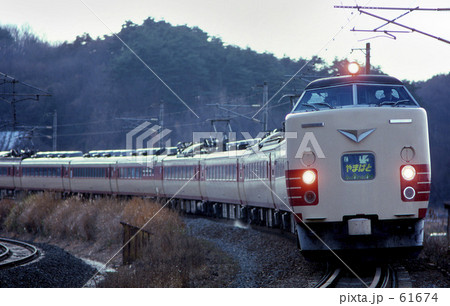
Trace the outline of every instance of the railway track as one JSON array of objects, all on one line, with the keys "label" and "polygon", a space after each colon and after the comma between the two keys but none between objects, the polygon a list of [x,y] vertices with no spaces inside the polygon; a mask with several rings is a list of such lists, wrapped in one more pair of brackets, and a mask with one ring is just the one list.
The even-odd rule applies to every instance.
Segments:
[{"label": "railway track", "polygon": [[0,269],[5,269],[13,267],[27,263],[39,257],[39,250],[34,246],[27,243],[11,239],[4,238],[0,238]]},{"label": "railway track", "polygon": [[385,265],[381,266],[376,266],[360,268],[354,271],[354,274],[344,267],[333,267],[329,266],[327,270],[314,287],[317,288],[394,288],[398,287],[398,283],[395,270],[390,265]]}]

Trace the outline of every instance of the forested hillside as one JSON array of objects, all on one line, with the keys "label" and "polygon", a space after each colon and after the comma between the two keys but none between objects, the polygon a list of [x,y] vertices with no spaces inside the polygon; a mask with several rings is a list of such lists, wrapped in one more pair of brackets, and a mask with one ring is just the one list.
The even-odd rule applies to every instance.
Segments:
[{"label": "forested hillside", "polygon": [[419,99],[419,103],[427,110],[428,116],[430,144],[432,168],[432,197],[434,201],[441,203],[444,201],[450,201],[450,154],[450,138],[449,134],[450,130],[450,72],[449,74],[436,76],[426,82],[414,83],[412,87],[416,97]]},{"label": "forested hillside", "polygon": [[[140,26],[127,22],[118,35],[200,118],[196,117],[180,100],[113,35],[94,40],[88,35],[79,36],[75,41],[56,46],[40,41],[30,33],[21,33],[15,29],[3,28],[0,33],[0,71],[52,93],[52,97],[41,99],[39,103],[31,102],[18,103],[18,119],[21,125],[51,125],[53,110],[58,110],[58,148],[63,149],[75,149],[80,150],[119,148],[125,147],[125,133],[138,125],[139,121],[121,120],[117,118],[158,118],[161,100],[165,105],[165,126],[174,131],[171,135],[173,142],[187,139],[191,131],[203,131],[212,129],[205,120],[226,115],[216,107],[205,104],[229,103],[240,105],[262,104],[262,88],[257,86],[266,81],[269,85],[269,94],[274,92],[307,61],[303,60],[278,59],[270,54],[259,54],[249,49],[243,49],[233,46],[225,46],[220,39],[210,37],[198,28],[193,29],[183,26],[174,27],[167,23],[148,19]],[[232,120],[233,130],[244,130],[256,133],[262,126],[240,117]],[[271,112],[270,128],[278,128],[284,115],[289,109],[289,103],[275,108]],[[11,112],[8,104],[2,102],[0,119],[4,122],[11,121]],[[297,80],[289,85],[284,92],[300,91],[305,82]],[[247,113],[251,116],[258,110],[245,107],[233,110],[242,113]],[[313,59],[309,70],[313,70],[316,63],[321,63],[320,59]],[[40,146],[51,145],[51,141],[39,142]],[[18,90],[31,92],[27,87]],[[278,97],[271,105],[277,106]]]},{"label": "forested hillside", "polygon": [[[232,117],[231,125],[234,131],[246,131],[255,136],[262,128],[261,124],[238,116],[234,113],[250,117],[257,111],[251,104],[261,104],[263,93],[261,84],[268,82],[270,98],[286,81],[310,60],[301,77],[293,80],[271,101],[269,113],[269,129],[280,128],[284,117],[291,107],[288,99],[279,100],[285,94],[300,93],[311,77],[335,75],[346,61],[336,61],[329,67],[319,58],[294,60],[287,58],[278,59],[271,54],[259,54],[251,50],[224,44],[219,38],[211,37],[200,29],[183,26],[173,26],[163,21],[157,22],[149,18],[140,26],[127,21],[117,35],[201,118],[197,117],[114,35],[94,39],[86,34],[79,36],[75,41],[52,45],[39,39],[29,31],[21,31],[13,27],[0,27],[0,71],[51,93],[52,97],[42,97],[37,101],[25,101],[17,103],[17,117],[19,125],[34,126],[51,126],[54,110],[58,112],[58,150],[83,150],[125,148],[126,133],[145,121],[159,116],[160,103],[164,102],[164,126],[172,131],[170,136],[173,145],[182,140],[192,140],[192,131],[211,131],[211,126],[207,119]],[[430,136],[432,146],[434,199],[450,199],[450,180],[445,172],[450,166],[450,159],[446,153],[450,148],[450,139],[447,135],[449,124],[449,113],[447,105],[450,100],[450,75],[438,76],[426,82],[408,84],[429,112]],[[12,119],[10,104],[0,101],[0,127],[7,130]],[[52,140],[45,137],[35,137],[33,141],[38,149],[51,150]],[[233,109],[233,114],[207,104],[223,104],[243,105]],[[35,93],[34,89],[16,84],[16,93]],[[11,84],[2,84],[0,92],[11,92]],[[51,130],[37,129],[34,134],[51,135]]]}]

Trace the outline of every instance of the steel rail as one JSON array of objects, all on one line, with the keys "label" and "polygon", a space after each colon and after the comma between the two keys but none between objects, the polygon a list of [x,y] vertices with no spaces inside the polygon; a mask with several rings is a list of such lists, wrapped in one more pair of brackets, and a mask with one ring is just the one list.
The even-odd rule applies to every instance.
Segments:
[{"label": "steel rail", "polygon": [[2,252],[0,254],[0,261],[10,256],[10,249],[6,246],[2,244],[0,244],[0,250],[2,250]]},{"label": "steel rail", "polygon": [[0,261],[0,269],[10,268],[13,267],[24,264],[32,260],[38,256],[39,256],[39,252],[37,248],[34,246],[27,243],[11,239],[4,238],[0,238],[0,242],[4,242],[12,244],[17,245],[30,251],[30,254],[12,261],[1,263]]},{"label": "steel rail", "polygon": [[380,282],[382,275],[382,271],[381,267],[377,267],[376,270],[375,275],[369,287],[370,288],[377,288]]},{"label": "steel rail", "polygon": [[341,269],[339,268],[335,268],[337,269],[327,271],[327,272],[322,279],[313,287],[316,288],[324,288],[333,287],[336,283],[341,273]]}]

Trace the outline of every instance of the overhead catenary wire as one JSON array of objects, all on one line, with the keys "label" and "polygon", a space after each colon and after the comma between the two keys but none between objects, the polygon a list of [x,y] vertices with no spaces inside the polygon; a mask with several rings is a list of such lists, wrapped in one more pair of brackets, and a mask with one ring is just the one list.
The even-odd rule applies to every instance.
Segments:
[{"label": "overhead catenary wire", "polygon": [[[445,43],[450,44],[449,40],[443,38],[417,29],[397,22],[395,21],[402,17],[414,11],[450,11],[450,8],[420,8],[419,6],[415,7],[381,7],[359,6],[347,6],[341,5],[339,6],[334,6],[335,8],[350,9],[355,9],[362,14],[364,14],[386,22],[380,26],[379,26],[372,30],[366,30],[352,29],[352,31],[358,32],[372,32],[376,33],[379,32],[387,34],[395,39],[395,36],[389,33],[418,33],[427,36]],[[396,10],[407,11],[396,18],[390,19],[371,13],[365,10]],[[381,30],[379,29],[390,24],[409,30],[410,31],[403,31]]]}]

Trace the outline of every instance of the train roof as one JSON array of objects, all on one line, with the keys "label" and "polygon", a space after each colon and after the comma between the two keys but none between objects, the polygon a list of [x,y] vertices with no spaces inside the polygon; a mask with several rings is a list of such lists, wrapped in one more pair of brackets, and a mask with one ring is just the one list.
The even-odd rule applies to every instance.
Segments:
[{"label": "train roof", "polygon": [[315,80],[308,84],[305,90],[341,85],[357,83],[366,83],[381,84],[400,85],[404,84],[399,80],[397,78],[385,75],[349,75],[347,76],[343,76],[324,78]]}]

